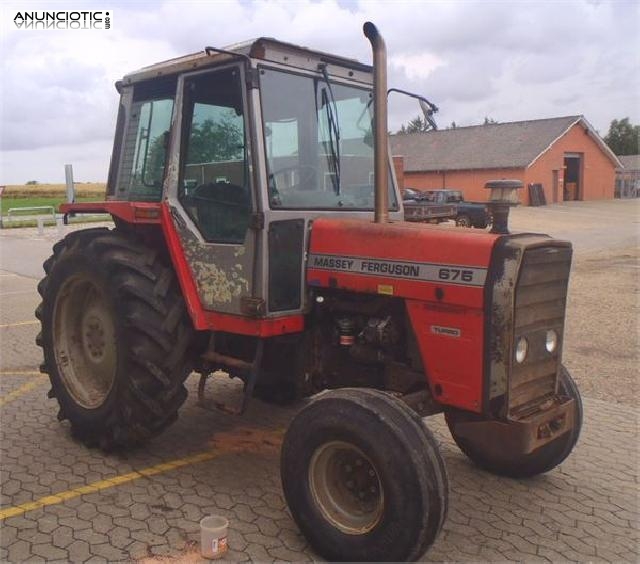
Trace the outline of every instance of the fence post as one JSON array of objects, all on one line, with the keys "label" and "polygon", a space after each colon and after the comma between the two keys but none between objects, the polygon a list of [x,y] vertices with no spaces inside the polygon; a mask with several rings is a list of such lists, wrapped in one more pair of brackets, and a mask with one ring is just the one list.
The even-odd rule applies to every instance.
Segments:
[{"label": "fence post", "polygon": [[2,212],[2,197],[5,186],[1,185],[3,186],[0,186],[0,229],[4,227],[3,225]]},{"label": "fence post", "polygon": [[[71,164],[65,164],[65,177],[66,185],[67,203],[75,203],[75,190],[73,178],[73,169]],[[64,223],[67,224],[67,216],[65,213],[64,219]]]},{"label": "fence post", "polygon": [[66,186],[67,202],[72,204],[75,200],[75,193],[73,177],[73,169],[71,164],[65,164],[65,176]]}]

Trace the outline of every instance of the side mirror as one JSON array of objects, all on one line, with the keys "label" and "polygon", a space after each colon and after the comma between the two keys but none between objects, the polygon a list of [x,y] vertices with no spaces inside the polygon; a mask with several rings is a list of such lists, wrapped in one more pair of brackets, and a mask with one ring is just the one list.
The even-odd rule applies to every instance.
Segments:
[{"label": "side mirror", "polygon": [[433,130],[437,130],[438,128],[433,116],[434,114],[438,112],[439,108],[434,104],[421,95],[396,88],[390,88],[387,92],[387,96],[392,92],[396,92],[417,99],[424,116],[426,122],[430,125]]},{"label": "side mirror", "polygon": [[423,98],[421,96],[418,101],[426,122],[430,124],[433,130],[437,130],[438,128],[436,123],[432,115],[439,109]]}]

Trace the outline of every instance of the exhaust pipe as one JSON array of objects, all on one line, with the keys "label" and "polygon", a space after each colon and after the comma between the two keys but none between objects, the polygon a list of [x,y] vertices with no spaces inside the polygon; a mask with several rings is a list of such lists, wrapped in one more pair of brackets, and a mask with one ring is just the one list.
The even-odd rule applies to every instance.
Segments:
[{"label": "exhaust pipe", "polygon": [[388,179],[389,175],[388,157],[387,122],[387,68],[386,45],[376,26],[370,22],[366,22],[363,26],[363,33],[371,43],[373,55],[373,72],[374,122],[373,126],[374,142],[374,175],[375,189],[374,212],[374,223],[384,223],[389,221]]}]

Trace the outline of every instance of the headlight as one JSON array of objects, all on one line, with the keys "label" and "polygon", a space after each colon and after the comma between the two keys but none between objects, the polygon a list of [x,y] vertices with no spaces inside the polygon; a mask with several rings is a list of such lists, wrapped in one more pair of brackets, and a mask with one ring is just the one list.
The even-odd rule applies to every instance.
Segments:
[{"label": "headlight", "polygon": [[518,364],[523,363],[527,355],[528,349],[528,343],[526,337],[520,337],[517,342],[515,352],[515,357]]},{"label": "headlight", "polygon": [[556,349],[558,344],[558,336],[555,330],[548,330],[546,333],[545,345],[546,349],[549,353],[553,353]]}]

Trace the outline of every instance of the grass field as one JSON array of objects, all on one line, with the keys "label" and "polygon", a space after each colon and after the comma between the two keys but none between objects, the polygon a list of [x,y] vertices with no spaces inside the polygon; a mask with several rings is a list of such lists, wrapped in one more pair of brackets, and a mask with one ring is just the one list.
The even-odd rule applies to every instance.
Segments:
[{"label": "grass field", "polygon": [[[67,202],[66,185],[62,184],[38,184],[36,185],[10,185],[6,186],[1,199],[0,208],[0,216],[7,218],[8,209],[47,206],[52,206],[57,213],[59,204]],[[101,183],[80,183],[75,185],[76,202],[84,202],[99,201],[104,199],[106,185]],[[22,221],[17,218],[10,222],[3,221],[4,227],[20,227],[35,225],[35,219]],[[45,215],[37,212],[32,215]]]},{"label": "grass field", "polygon": [[[39,184],[35,185],[10,185],[6,186],[1,199],[1,214],[5,216],[10,208],[34,207],[39,206],[54,206],[56,212],[59,204],[67,201],[65,184]],[[77,202],[98,201],[104,199],[106,185],[101,183],[79,183],[75,185],[76,197]]]},{"label": "grass field", "polygon": [[[8,210],[12,208],[37,207],[40,206],[53,206],[55,211],[57,212],[59,204],[66,202],[66,196],[56,197],[15,197],[6,198],[7,197],[2,196],[0,209],[2,215],[7,215]],[[76,198],[76,202],[84,202],[97,201],[104,198],[97,196],[95,197],[82,197]]]},{"label": "grass field", "polygon": [[[6,185],[3,194],[3,198],[61,198],[66,199],[66,184],[36,184],[34,185]],[[107,186],[103,183],[75,183],[76,198],[86,198],[101,199],[105,192]]]}]

